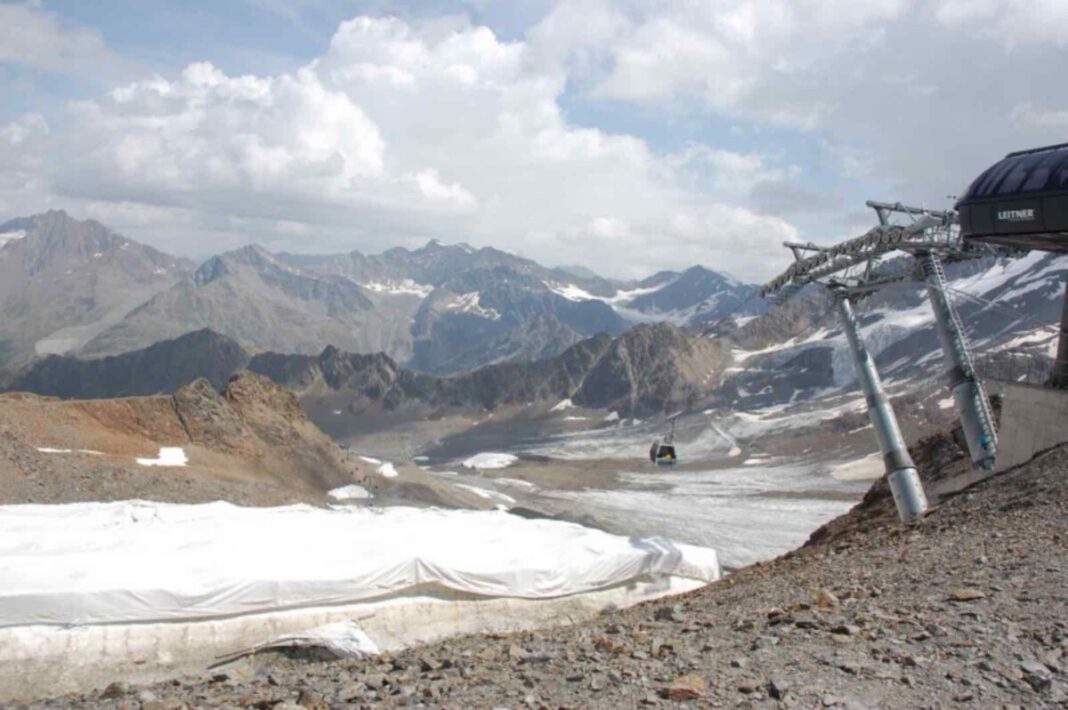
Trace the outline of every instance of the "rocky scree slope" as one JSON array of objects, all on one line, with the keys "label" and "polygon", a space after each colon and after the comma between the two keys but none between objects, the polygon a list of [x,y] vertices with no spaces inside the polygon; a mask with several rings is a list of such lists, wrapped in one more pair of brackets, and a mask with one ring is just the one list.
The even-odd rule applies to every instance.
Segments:
[{"label": "rocky scree slope", "polygon": [[140,689],[117,683],[94,694],[60,698],[38,707],[72,704],[113,709],[137,702],[176,707],[228,704],[315,708],[347,704],[381,707],[618,707],[695,706],[866,708],[965,707],[1064,707],[1068,700],[1068,522],[1068,446],[1061,446],[1022,466],[947,498],[919,523],[909,527],[878,518],[844,528],[838,537],[821,539],[768,563],[753,565],[696,592],[605,614],[588,623],[508,635],[464,637],[364,660],[316,661],[313,655],[261,654],[229,668]]},{"label": "rocky scree slope", "polygon": [[[222,499],[245,504],[275,504],[303,500],[321,502],[329,489],[363,480],[366,473],[308,420],[294,395],[264,377],[248,372],[233,376],[220,393],[206,379],[198,379],[169,396],[90,400],[59,400],[21,393],[0,395],[0,499],[1,503],[63,502],[141,498],[179,502],[203,502]],[[136,458],[155,458],[161,447],[181,447],[188,459],[188,466],[147,467],[136,463]]]}]

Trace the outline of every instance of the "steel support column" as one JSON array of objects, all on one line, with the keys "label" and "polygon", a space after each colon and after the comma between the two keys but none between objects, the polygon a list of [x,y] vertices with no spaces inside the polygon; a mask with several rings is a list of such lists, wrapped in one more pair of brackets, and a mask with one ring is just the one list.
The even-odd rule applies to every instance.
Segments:
[{"label": "steel support column", "polygon": [[1060,388],[1068,388],[1068,277],[1066,277],[1065,290],[1058,349],[1052,377],[1051,385]]},{"label": "steel support column", "polygon": [[997,448],[997,435],[995,423],[983,385],[976,373],[959,318],[946,293],[946,281],[941,261],[935,253],[928,253],[920,256],[929,296],[936,319],[936,327],[941,343],[944,361],[947,369],[948,385],[956,404],[973,467],[989,470],[993,469]]},{"label": "steel support column", "polygon": [[900,519],[906,523],[922,515],[927,509],[927,502],[923,487],[902,435],[892,406],[883,388],[874,362],[862,340],[850,300],[844,293],[838,292],[835,296],[837,310],[851,350],[859,383],[866,397],[869,417],[877,436],[889,482]]}]

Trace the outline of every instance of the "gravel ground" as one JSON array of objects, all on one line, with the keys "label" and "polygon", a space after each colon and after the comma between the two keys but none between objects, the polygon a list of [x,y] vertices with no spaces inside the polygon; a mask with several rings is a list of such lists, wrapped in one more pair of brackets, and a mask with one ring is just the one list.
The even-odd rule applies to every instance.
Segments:
[{"label": "gravel ground", "polygon": [[696,707],[1068,707],[1068,444],[948,499],[909,529],[869,510],[889,505],[885,497],[872,496],[805,547],[773,561],[744,569],[720,582],[687,595],[605,614],[586,624],[504,636],[458,638],[395,655],[362,660],[324,661],[276,653],[262,654],[215,676],[177,680],[146,688],[129,688],[119,682],[94,695],[60,698],[36,707],[170,708],[220,706],[287,709],[354,706],[485,707],[636,707],[687,703]]}]

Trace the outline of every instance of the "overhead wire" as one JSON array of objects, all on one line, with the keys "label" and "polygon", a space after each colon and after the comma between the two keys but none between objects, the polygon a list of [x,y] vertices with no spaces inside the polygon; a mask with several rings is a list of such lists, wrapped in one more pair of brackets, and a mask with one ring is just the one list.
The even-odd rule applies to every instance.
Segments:
[{"label": "overhead wire", "polygon": [[989,307],[994,310],[999,311],[1013,318],[1018,321],[1030,321],[1041,328],[1055,331],[1051,337],[1057,337],[1059,334],[1059,326],[1056,324],[1047,323],[1027,314],[1019,313],[998,303],[947,285],[943,292],[949,291]]}]

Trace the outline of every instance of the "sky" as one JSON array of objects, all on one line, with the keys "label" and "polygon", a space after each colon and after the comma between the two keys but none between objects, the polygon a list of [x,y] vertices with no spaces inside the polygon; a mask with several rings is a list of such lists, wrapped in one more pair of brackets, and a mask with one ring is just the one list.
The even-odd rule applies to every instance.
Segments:
[{"label": "sky", "polygon": [[701,264],[756,283],[789,263],[784,239],[828,243],[861,234],[876,222],[863,203],[872,198],[946,209],[980,171],[1011,150],[1068,141],[1068,0],[725,0],[658,2],[619,0],[367,0],[93,0],[0,2],[0,86],[0,220],[56,209],[97,220],[129,237],[195,259],[257,242],[274,251],[375,253],[396,246],[415,248],[432,239],[501,248],[551,265],[583,265],[609,277],[630,278]]}]

